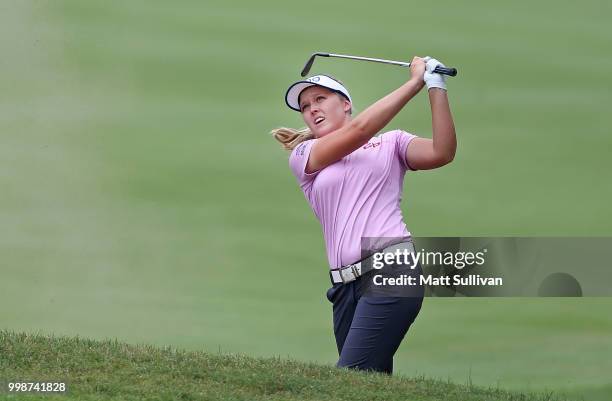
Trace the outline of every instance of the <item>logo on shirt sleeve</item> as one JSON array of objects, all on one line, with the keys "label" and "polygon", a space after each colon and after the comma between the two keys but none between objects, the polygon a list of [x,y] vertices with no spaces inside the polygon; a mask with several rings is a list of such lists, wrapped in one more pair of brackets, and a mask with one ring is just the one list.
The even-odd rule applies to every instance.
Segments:
[{"label": "logo on shirt sleeve", "polygon": [[305,151],[305,147],[306,145],[305,143],[301,143],[296,150],[296,155],[301,156],[303,156]]},{"label": "logo on shirt sleeve", "polygon": [[364,148],[362,149],[374,148],[380,145],[381,144],[380,140],[379,142],[369,142],[361,148]]}]

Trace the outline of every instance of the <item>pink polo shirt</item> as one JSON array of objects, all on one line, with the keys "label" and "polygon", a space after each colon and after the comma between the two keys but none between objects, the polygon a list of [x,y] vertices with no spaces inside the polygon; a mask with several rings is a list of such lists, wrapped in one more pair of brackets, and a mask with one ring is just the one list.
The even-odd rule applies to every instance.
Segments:
[{"label": "pink polo shirt", "polygon": [[322,226],[330,269],[336,269],[361,260],[361,237],[411,237],[404,222],[400,207],[403,188],[403,181],[406,171],[411,171],[406,163],[405,155],[408,143],[417,136],[401,130],[393,130],[372,138],[364,145],[338,161],[319,171],[309,174],[304,172],[312,145],[316,139],[306,141],[298,145],[292,152],[289,158],[289,165],[314,213]]}]

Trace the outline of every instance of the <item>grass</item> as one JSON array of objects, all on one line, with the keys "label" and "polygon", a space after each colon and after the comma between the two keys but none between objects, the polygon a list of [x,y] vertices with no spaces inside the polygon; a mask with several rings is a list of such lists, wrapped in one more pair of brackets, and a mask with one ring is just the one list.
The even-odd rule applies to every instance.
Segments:
[{"label": "grass", "polygon": [[[486,401],[554,401],[563,399],[551,393],[524,393],[477,387],[469,383],[462,385],[420,377],[394,377],[372,372],[361,372],[324,365],[277,358],[255,358],[239,354],[189,352],[169,347],[158,348],[150,345],[130,345],[114,340],[95,341],[86,338],[36,335],[2,330],[0,334],[0,377],[10,380],[33,381],[65,381],[69,387],[67,393],[53,398],[60,400],[268,400],[290,401],[307,400],[385,400],[445,401],[455,400]],[[29,396],[19,395],[19,399],[44,399],[49,395]],[[16,396],[0,393],[0,399],[11,399]]]}]

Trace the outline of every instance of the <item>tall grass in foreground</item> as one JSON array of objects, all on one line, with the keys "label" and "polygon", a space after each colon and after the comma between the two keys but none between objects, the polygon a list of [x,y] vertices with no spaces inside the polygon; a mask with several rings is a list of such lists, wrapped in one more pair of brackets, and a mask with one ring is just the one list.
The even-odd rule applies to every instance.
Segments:
[{"label": "tall grass in foreground", "polygon": [[[69,391],[52,399],[105,400],[303,400],[448,400],[545,401],[562,399],[553,394],[509,392],[499,389],[485,389],[468,384],[461,385],[420,377],[389,376],[377,373],[362,372],[277,358],[256,358],[235,354],[217,354],[183,351],[169,347],[159,348],[148,345],[129,345],[113,340],[97,341],[76,337],[60,337],[10,332],[3,329],[0,333],[0,377],[4,380],[37,381],[66,381]],[[0,395],[1,399],[47,399],[48,395],[9,395],[5,388]]]}]

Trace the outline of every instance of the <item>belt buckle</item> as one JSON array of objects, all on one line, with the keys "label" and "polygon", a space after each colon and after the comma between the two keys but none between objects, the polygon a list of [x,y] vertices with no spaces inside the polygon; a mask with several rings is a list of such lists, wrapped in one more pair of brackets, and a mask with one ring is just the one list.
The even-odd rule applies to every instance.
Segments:
[{"label": "belt buckle", "polygon": [[360,277],[360,273],[357,270],[356,264],[352,264],[354,265],[351,265],[351,269],[353,273],[353,274],[355,277],[356,278]]},{"label": "belt buckle", "polygon": [[[359,277],[359,275],[354,264],[353,264],[339,270],[340,277],[344,285],[345,284],[351,282],[355,280]],[[343,273],[345,271],[350,272],[354,275],[351,279],[350,277],[345,280],[345,277]]]}]

